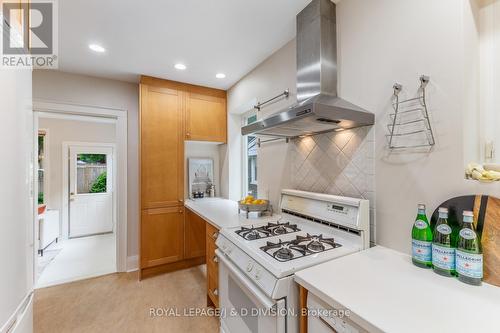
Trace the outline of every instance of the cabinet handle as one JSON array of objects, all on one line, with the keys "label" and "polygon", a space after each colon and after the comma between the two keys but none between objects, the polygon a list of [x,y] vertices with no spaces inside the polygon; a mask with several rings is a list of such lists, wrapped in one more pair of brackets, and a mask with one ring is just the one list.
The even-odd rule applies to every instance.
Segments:
[{"label": "cabinet handle", "polygon": [[190,137],[191,136],[190,132],[187,132],[186,135],[186,137]]},{"label": "cabinet handle", "polygon": [[218,263],[219,261],[217,256],[214,256],[213,258],[213,262]]},{"label": "cabinet handle", "polygon": [[179,213],[182,214],[183,212],[183,210],[179,210]]},{"label": "cabinet handle", "polygon": [[214,289],[213,291],[213,295],[218,296],[218,289]]},{"label": "cabinet handle", "polygon": [[179,203],[183,203],[185,201],[181,199],[178,200]]},{"label": "cabinet handle", "polygon": [[212,236],[213,239],[216,240],[218,236],[218,232],[214,232]]}]

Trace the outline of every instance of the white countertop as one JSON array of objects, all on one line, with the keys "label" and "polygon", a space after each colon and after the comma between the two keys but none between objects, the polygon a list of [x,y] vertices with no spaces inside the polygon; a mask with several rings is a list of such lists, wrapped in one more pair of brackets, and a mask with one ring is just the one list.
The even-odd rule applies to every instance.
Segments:
[{"label": "white countertop", "polygon": [[201,199],[189,199],[185,201],[185,206],[210,223],[219,229],[227,227],[256,224],[265,222],[276,221],[278,217],[277,215],[269,216],[257,217],[255,213],[251,213],[249,219],[246,218],[246,213],[238,214],[238,202],[221,198],[203,198]]},{"label": "white countertop", "polygon": [[309,268],[295,274],[297,282],[334,308],[343,307],[350,309],[353,314],[352,319],[361,318],[369,324],[384,332],[420,332],[436,332],[440,333],[451,332],[500,332],[500,287],[484,284],[480,287],[467,285],[454,278],[443,277],[436,274],[430,269],[422,269],[411,264],[411,256],[379,246]]}]

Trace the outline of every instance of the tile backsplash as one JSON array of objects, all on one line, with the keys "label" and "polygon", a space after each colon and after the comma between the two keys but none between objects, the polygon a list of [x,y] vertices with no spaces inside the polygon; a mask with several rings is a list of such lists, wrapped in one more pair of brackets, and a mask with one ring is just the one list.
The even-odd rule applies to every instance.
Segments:
[{"label": "tile backsplash", "polygon": [[375,208],[375,193],[374,176],[375,172],[374,151],[374,130],[370,127],[363,127],[339,132],[333,132],[301,138],[294,139],[291,149],[291,183],[294,189],[366,199],[370,200],[370,241],[375,244],[376,236],[374,206]]}]

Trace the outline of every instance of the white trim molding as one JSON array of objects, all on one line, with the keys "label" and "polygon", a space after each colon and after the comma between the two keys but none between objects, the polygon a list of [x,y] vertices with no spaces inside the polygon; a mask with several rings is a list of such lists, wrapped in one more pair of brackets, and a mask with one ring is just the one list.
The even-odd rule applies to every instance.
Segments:
[{"label": "white trim molding", "polygon": [[125,271],[130,272],[137,271],[139,268],[139,256],[137,255],[133,255],[135,256],[129,256],[127,259],[127,270]]},{"label": "white trim molding", "polygon": [[[105,121],[112,121],[116,122],[116,157],[115,159],[117,167],[115,192],[117,198],[117,202],[116,245],[117,271],[123,272],[127,271],[127,226],[128,222],[127,215],[127,210],[128,206],[127,199],[127,126],[127,110],[96,106],[91,106],[35,99],[33,102],[33,110],[37,119],[40,112],[45,116],[49,113],[62,116],[62,117],[75,116],[100,117]],[[39,180],[35,178],[35,183]]]}]

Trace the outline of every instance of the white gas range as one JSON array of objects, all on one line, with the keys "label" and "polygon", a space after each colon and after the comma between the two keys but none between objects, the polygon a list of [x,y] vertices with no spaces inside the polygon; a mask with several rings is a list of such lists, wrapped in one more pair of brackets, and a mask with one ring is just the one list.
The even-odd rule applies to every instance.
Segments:
[{"label": "white gas range", "polygon": [[280,206],[281,215],[275,222],[243,227],[223,228],[216,242],[218,248],[216,252],[219,259],[219,296],[221,311],[221,331],[228,333],[253,332],[298,332],[298,285],[292,280],[295,272],[317,264],[365,249],[369,247],[369,202],[366,200],[293,190],[282,190]]}]

